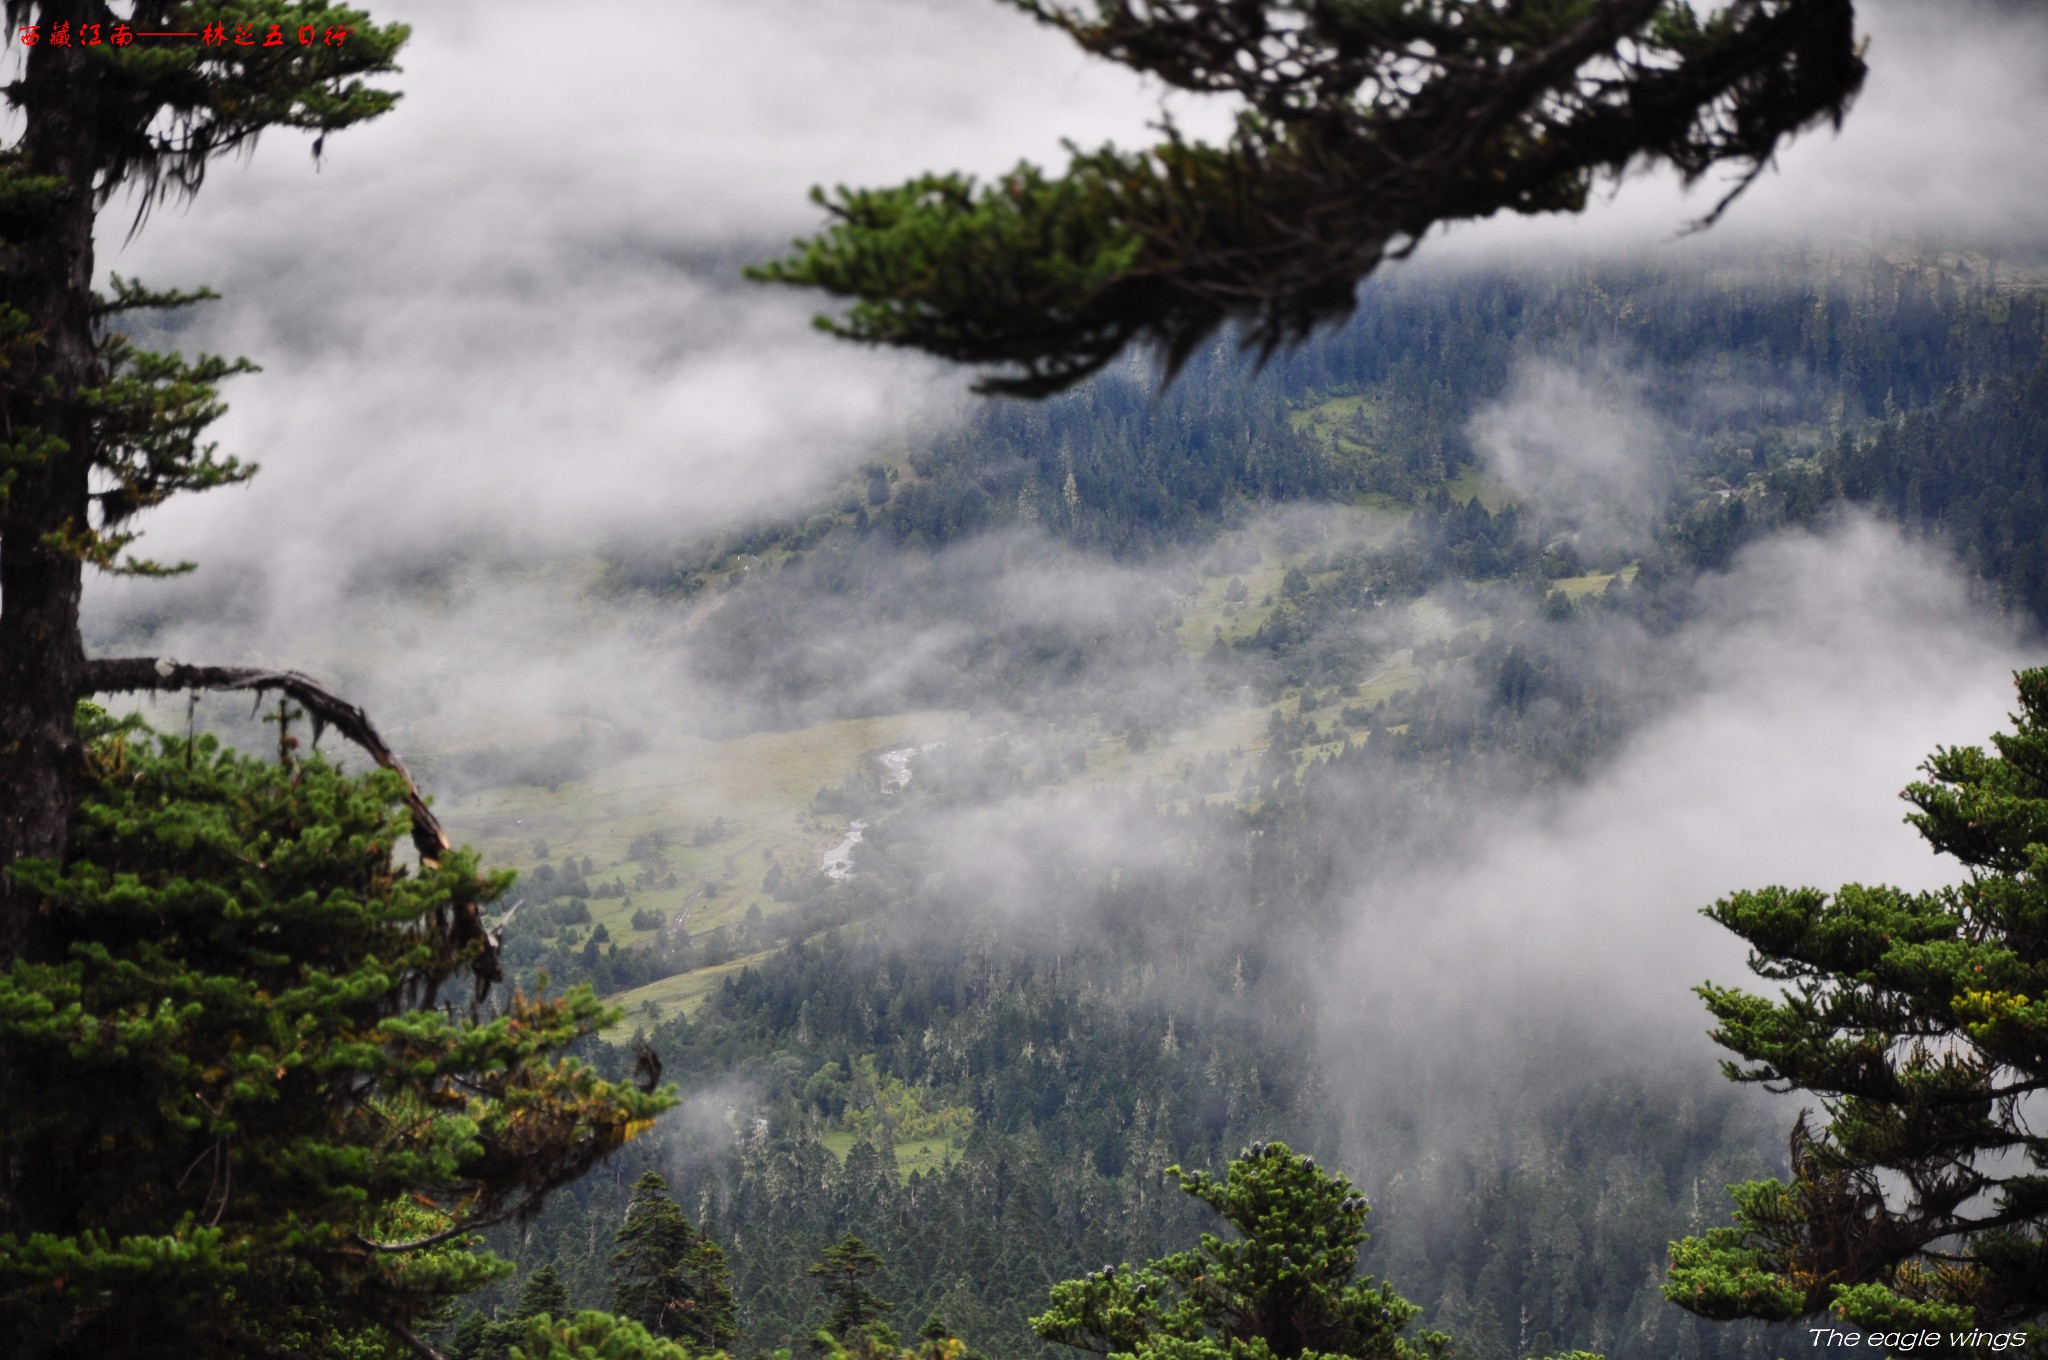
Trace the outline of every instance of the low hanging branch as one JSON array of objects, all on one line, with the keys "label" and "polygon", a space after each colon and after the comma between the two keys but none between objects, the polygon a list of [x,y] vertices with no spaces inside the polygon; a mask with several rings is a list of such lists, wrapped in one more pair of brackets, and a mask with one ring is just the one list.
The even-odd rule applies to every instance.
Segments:
[{"label": "low hanging branch", "polygon": [[[211,690],[263,693],[276,691],[301,705],[314,725],[315,741],[330,726],[366,751],[379,766],[398,775],[404,785],[404,800],[411,814],[412,839],[425,867],[436,868],[452,844],[403,762],[384,740],[364,710],[336,696],[302,673],[254,668],[192,665],[157,656],[88,660],[82,687],[82,694]],[[496,941],[483,925],[480,908],[472,903],[462,905],[451,925],[450,940],[458,949],[479,942],[484,947],[472,967],[479,985],[478,997],[503,976]]]},{"label": "low hanging branch", "polygon": [[994,182],[931,174],[898,186],[813,192],[828,221],[786,257],[749,270],[751,278],[822,289],[853,304],[817,324],[851,340],[917,348],[953,361],[996,366],[980,389],[1035,398],[1061,391],[1107,366],[1133,342],[1153,342],[1173,372],[1226,323],[1263,359],[1352,314],[1360,283],[1389,259],[1405,258],[1437,226],[1492,216],[1582,211],[1596,181],[1664,163],[1689,184],[1726,165],[1736,183],[1706,219],[1712,221],[1798,131],[1841,120],[1866,75],[1851,0],[1716,0],[1696,6],[1627,0],[1009,0],[1094,53],[1182,91],[1234,101],[1241,114],[1232,137],[1210,145],[1165,126],[1166,139],[1139,151],[1073,149],[1063,174],[1024,163]]}]

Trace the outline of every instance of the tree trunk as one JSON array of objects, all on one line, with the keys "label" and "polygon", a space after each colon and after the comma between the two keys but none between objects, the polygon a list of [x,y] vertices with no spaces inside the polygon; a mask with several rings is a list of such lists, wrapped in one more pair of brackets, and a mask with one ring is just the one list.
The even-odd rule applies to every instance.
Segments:
[{"label": "tree trunk", "polygon": [[[27,114],[13,175],[50,176],[62,182],[52,198],[14,209],[30,222],[17,238],[0,241],[0,299],[26,316],[31,335],[0,373],[0,438],[43,444],[40,458],[20,466],[0,502],[0,969],[17,959],[49,959],[62,951],[62,936],[43,908],[15,885],[8,867],[23,857],[61,858],[65,852],[81,755],[74,716],[86,667],[79,625],[83,562],[62,540],[87,526],[94,424],[78,395],[98,381],[92,293],[97,83],[87,72],[82,48],[31,47],[17,105]],[[11,1151],[0,1171],[0,1232],[66,1231],[76,1207],[56,1202],[38,1169],[46,1163],[48,1134],[6,1138]],[[14,1070],[0,1101],[34,1091],[49,1074]]]},{"label": "tree trunk", "polygon": [[65,849],[80,751],[73,718],[86,665],[79,628],[83,562],[60,541],[87,526],[94,425],[78,394],[98,381],[92,279],[94,266],[95,80],[86,72],[83,48],[31,47],[19,105],[28,111],[21,146],[27,174],[61,179],[55,198],[26,212],[50,215],[0,250],[0,296],[26,314],[35,333],[30,360],[8,372],[0,418],[11,441],[40,434],[48,443],[42,459],[21,468],[0,507],[0,967],[15,957],[43,957],[58,944],[48,923],[4,871],[22,857],[60,857]]}]

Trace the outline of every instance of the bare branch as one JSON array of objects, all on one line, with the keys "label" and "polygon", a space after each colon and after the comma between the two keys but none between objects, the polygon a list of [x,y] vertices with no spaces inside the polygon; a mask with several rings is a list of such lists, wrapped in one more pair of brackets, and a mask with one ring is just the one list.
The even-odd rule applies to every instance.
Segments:
[{"label": "bare branch", "polygon": [[[80,694],[209,690],[282,693],[301,705],[314,723],[315,742],[325,728],[333,727],[365,751],[381,767],[398,775],[404,785],[404,800],[411,815],[412,839],[425,868],[436,868],[450,848],[450,840],[405,765],[361,708],[335,695],[301,672],[242,667],[192,665],[158,657],[92,659],[86,663]],[[458,948],[480,943],[481,951],[471,966],[478,983],[477,1000],[503,975],[495,934],[486,930],[479,906],[464,902],[454,914],[450,942]]]},{"label": "bare branch", "polygon": [[405,784],[407,806],[412,816],[414,843],[424,863],[433,868],[450,847],[450,842],[401,759],[392,751],[362,708],[337,697],[300,672],[237,667],[187,665],[167,658],[137,657],[88,661],[85,673],[84,693],[150,692],[204,690],[280,692],[302,705],[313,721],[316,742],[324,728],[331,726],[362,748],[382,767],[399,775]]}]

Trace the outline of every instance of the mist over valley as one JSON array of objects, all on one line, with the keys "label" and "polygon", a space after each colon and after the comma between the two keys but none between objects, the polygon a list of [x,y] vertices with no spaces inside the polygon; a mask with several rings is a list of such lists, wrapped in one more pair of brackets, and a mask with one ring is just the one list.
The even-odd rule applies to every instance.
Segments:
[{"label": "mist over valley", "polygon": [[[1962,882],[1907,823],[1899,793],[1938,747],[1980,745],[2004,725],[2048,614],[2048,203],[2030,146],[2048,118],[2039,17],[1987,3],[1944,27],[1910,5],[1873,10],[1874,83],[1838,139],[1807,138],[1713,230],[1678,235],[1703,204],[1659,178],[1576,219],[1465,224],[1369,281],[1350,320],[1262,363],[1224,335],[1167,378],[1140,350],[1067,393],[1034,402],[972,395],[967,374],[809,333],[815,299],[738,280],[808,222],[800,187],[960,163],[988,173],[1072,137],[1135,136],[1162,101],[994,6],[687,3],[663,19],[696,45],[589,51],[543,42],[551,10],[422,5],[404,115],[338,140],[318,183],[267,145],[166,230],[102,248],[116,270],[222,290],[208,309],[138,318],[139,340],[259,357],[220,433],[262,476],[148,520],[148,551],[200,567],[171,581],[93,580],[83,614],[90,651],[296,667],[372,713],[455,837],[519,878],[495,908],[510,992],[592,986],[622,1016],[577,1056],[621,1079],[651,1045],[683,1103],[525,1223],[491,1230],[518,1273],[475,1296],[500,1314],[550,1265],[574,1307],[607,1306],[613,1234],[636,1176],[660,1169],[686,1215],[729,1252],[744,1354],[805,1345],[829,1313],[806,1268],[850,1232],[882,1256],[872,1282],[905,1337],[933,1317],[991,1360],[1056,1354],[1029,1327],[1056,1281],[1186,1248],[1214,1221],[1169,1180],[1275,1138],[1349,1175],[1373,1207],[1363,1270],[1393,1283],[1472,1360],[1519,1360],[1584,1347],[1614,1360],[1759,1360],[1813,1349],[1799,1328],[1703,1321],[1664,1300],[1670,1243],[1728,1222],[1727,1184],[1788,1174],[1787,1129],[1813,1098],[1726,1082],[1695,985],[1749,981],[1747,944],[1700,911],[1741,888]],[[159,731],[209,730],[252,752],[278,740],[244,696],[133,700]],[[1950,94],[1932,119],[1985,144],[1918,127],[1926,81]],[[1216,110],[1180,94],[1167,107],[1198,129]],[[545,71],[548,94],[523,101],[509,73]],[[798,29],[770,81],[758,49]],[[653,24],[640,8],[598,5],[605,22]]]}]

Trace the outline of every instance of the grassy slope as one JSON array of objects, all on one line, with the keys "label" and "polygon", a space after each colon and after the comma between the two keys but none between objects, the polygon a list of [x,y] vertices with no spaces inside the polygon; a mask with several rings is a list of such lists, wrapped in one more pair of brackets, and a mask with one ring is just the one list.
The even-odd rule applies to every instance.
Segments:
[{"label": "grassy slope", "polygon": [[[945,1138],[898,1141],[895,1146],[899,1177],[907,1178],[913,1171],[933,1172],[941,1170],[952,1157],[955,1149]],[[848,1130],[833,1130],[820,1135],[819,1142],[843,1162],[857,1140],[857,1134]]]},{"label": "grassy slope", "polygon": [[689,1015],[730,976],[766,958],[772,950],[743,956],[713,967],[700,968],[615,994],[607,998],[610,1004],[623,1007],[626,1013],[618,1023],[603,1031],[603,1037],[614,1042],[630,1037],[635,1028],[680,1011]]},{"label": "grassy slope", "polygon": [[[1199,589],[1180,603],[1180,636],[1183,648],[1192,655],[1206,652],[1219,632],[1226,642],[1235,642],[1253,633],[1271,612],[1269,598],[1277,596],[1288,567],[1307,564],[1313,555],[1309,549],[1286,550],[1276,530],[1264,526],[1222,535],[1222,546],[1236,539],[1248,540],[1257,553],[1256,564],[1203,579]],[[1376,503],[1335,509],[1328,527],[1332,538],[1350,544],[1383,545],[1392,540],[1409,521],[1409,509]],[[1245,588],[1245,601],[1234,605],[1225,599],[1232,579],[1240,580]]]},{"label": "grassy slope", "polygon": [[[814,816],[809,804],[820,787],[838,782],[870,753],[936,738],[950,722],[948,714],[924,711],[720,740],[680,735],[656,751],[560,785],[556,791],[530,785],[495,788],[447,802],[438,809],[453,835],[485,851],[489,862],[528,871],[538,864],[534,843],[545,840],[554,856],[570,852],[596,861],[590,884],[622,881],[629,896],[590,899],[591,914],[622,946],[646,937],[629,924],[634,910],[650,906],[668,917],[683,909],[692,935],[738,922],[752,903],[771,915],[777,906],[759,888],[771,854],[789,870],[813,866],[844,836],[844,819]],[[642,865],[626,857],[633,838],[654,831],[668,835],[666,862],[679,881],[675,888],[646,890],[630,886]],[[693,832],[722,817],[728,834],[705,845],[692,845]]]},{"label": "grassy slope", "polygon": [[1507,505],[1517,500],[1515,493],[1506,485],[1475,467],[1466,467],[1445,486],[1454,501],[1461,502],[1476,498],[1491,513],[1497,513]]},{"label": "grassy slope", "polygon": [[1632,563],[1617,573],[1595,573],[1567,578],[1560,578],[1550,582],[1550,588],[1564,592],[1570,598],[1575,600],[1602,593],[1618,575],[1624,582],[1633,581],[1637,568]]}]

